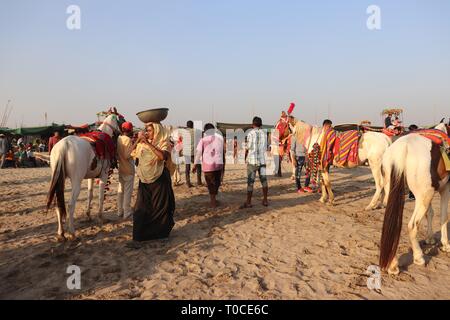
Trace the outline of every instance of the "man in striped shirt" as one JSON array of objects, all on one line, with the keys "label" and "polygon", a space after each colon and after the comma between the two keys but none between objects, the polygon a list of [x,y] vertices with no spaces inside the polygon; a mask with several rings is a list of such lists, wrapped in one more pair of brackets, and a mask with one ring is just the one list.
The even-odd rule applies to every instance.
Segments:
[{"label": "man in striped shirt", "polygon": [[257,171],[263,188],[263,205],[268,207],[268,184],[266,174],[266,164],[265,157],[267,149],[267,133],[261,129],[262,125],[262,119],[256,116],[253,120],[253,128],[247,136],[247,140],[245,157],[247,164],[247,201],[241,208],[252,208],[251,200],[252,202],[253,187],[256,177]]}]

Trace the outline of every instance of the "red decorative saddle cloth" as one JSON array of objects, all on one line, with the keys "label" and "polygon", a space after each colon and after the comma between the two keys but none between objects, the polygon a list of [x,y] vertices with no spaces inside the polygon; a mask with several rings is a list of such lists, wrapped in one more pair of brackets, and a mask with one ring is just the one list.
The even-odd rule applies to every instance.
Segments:
[{"label": "red decorative saddle cloth", "polygon": [[116,148],[112,139],[108,134],[102,132],[95,131],[85,134],[79,136],[88,141],[93,145],[95,153],[96,153],[97,157],[101,159],[105,159],[114,160],[116,156]]},{"label": "red decorative saddle cloth", "polygon": [[383,133],[389,137],[390,138],[394,137],[395,135],[395,134],[394,130],[390,129],[388,129],[384,128],[383,130],[382,128],[382,133]]},{"label": "red decorative saddle cloth", "polygon": [[443,145],[447,147],[450,145],[450,138],[447,134],[440,130],[436,129],[424,129],[422,130],[418,130],[413,132],[419,134],[429,139],[434,143],[438,145]]},{"label": "red decorative saddle cloth", "polygon": [[350,130],[337,135],[333,150],[334,158],[334,166],[342,167],[358,165],[359,161],[358,157],[359,135],[358,130]]}]

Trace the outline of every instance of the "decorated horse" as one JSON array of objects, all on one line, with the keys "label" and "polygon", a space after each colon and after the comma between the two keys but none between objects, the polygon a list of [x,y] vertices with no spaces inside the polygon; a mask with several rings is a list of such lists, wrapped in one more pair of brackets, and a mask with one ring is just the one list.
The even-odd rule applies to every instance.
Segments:
[{"label": "decorated horse", "polygon": [[357,130],[348,130],[339,134],[332,128],[325,130],[320,127],[315,127],[302,121],[297,121],[294,128],[294,138],[301,143],[302,143],[307,151],[309,160],[309,166],[313,167],[312,174],[316,174],[321,183],[322,196],[319,200],[323,203],[329,202],[334,205],[334,196],[329,175],[331,165],[347,168],[353,168],[364,164],[367,160],[370,167],[375,181],[376,191],[370,203],[365,210],[371,210],[377,208],[383,188],[383,184],[381,168],[383,154],[387,148],[391,145],[391,141],[389,137],[382,133],[376,132],[361,132]]},{"label": "decorated horse", "polygon": [[421,248],[417,238],[418,227],[423,217],[427,214],[428,222],[427,242],[432,245],[434,241],[432,226],[433,210],[431,206],[431,202],[436,192],[440,193],[441,251],[450,252],[450,246],[447,232],[448,214],[448,204],[450,197],[450,161],[448,156],[450,152],[450,127],[442,123],[434,129],[418,130],[400,138],[388,148],[383,159],[383,167],[385,179],[385,191],[388,196],[385,200],[386,208],[380,247],[380,266],[383,270],[387,270],[389,274],[399,274],[399,269],[396,254],[400,238],[405,198],[405,190],[406,184],[414,195],[416,200],[414,212],[408,225],[408,229],[413,253],[414,263],[423,266],[425,262]]},{"label": "decorated horse", "polygon": [[47,211],[51,206],[56,195],[56,211],[58,222],[58,240],[62,241],[66,239],[64,233],[63,220],[66,221],[67,213],[64,196],[65,182],[66,178],[70,179],[72,188],[71,197],[68,207],[69,215],[68,224],[69,236],[69,240],[75,239],[74,217],[75,207],[81,188],[81,184],[84,179],[88,179],[88,198],[86,214],[89,220],[91,219],[90,215],[91,203],[93,196],[93,189],[94,179],[99,178],[99,205],[98,218],[101,224],[102,219],[104,195],[108,178],[112,171],[111,167],[115,160],[115,146],[113,140],[114,135],[120,134],[120,118],[116,110],[108,115],[96,131],[86,134],[78,136],[69,136],[58,142],[52,150],[50,159],[52,174],[51,182],[47,200]]}]

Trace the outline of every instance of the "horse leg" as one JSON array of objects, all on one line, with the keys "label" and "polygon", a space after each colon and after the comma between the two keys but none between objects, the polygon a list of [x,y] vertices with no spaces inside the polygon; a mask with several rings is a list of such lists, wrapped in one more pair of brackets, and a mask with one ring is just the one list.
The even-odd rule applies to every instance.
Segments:
[{"label": "horse leg", "polygon": [[381,167],[381,163],[377,162],[369,161],[369,162],[373,176],[375,181],[376,191],[370,203],[365,209],[367,211],[373,210],[377,208],[378,204],[382,191],[382,178]]},{"label": "horse leg", "polygon": [[441,250],[445,252],[450,252],[450,248],[447,230],[448,218],[448,204],[450,196],[450,183],[447,183],[445,187],[440,192],[441,200],[440,205],[441,215],[440,219],[441,225],[441,242],[442,246]]},{"label": "horse leg", "polygon": [[324,180],[324,174],[322,173],[320,173],[318,181],[319,180],[320,182],[320,174],[322,178],[321,188],[322,194],[322,195],[319,201],[324,204],[326,203],[327,199],[327,191]]},{"label": "horse leg", "polygon": [[104,197],[105,191],[105,187],[107,179],[107,176],[102,176],[99,180],[99,204],[98,219],[100,224],[104,223],[103,222],[103,217],[102,219],[103,211]]},{"label": "horse leg", "polygon": [[334,196],[331,185],[330,176],[328,171],[325,171],[323,174],[323,180],[328,196],[328,200],[330,205],[334,205]]},{"label": "horse leg", "polygon": [[93,197],[93,189],[94,179],[88,179],[88,190],[87,207],[86,213],[88,220],[89,221],[93,220],[91,218],[90,212],[91,214],[91,205]]},{"label": "horse leg", "polygon": [[428,211],[426,215],[427,215],[427,236],[426,243],[430,245],[434,245],[436,242],[433,235],[432,223],[434,214],[433,207],[432,209],[431,203]]},{"label": "horse leg", "polygon": [[64,237],[64,232],[62,218],[61,213],[59,208],[56,208],[57,219],[58,221],[58,225],[57,240],[60,242],[62,242],[66,240],[65,235]]},{"label": "horse leg", "polygon": [[72,190],[71,199],[69,203],[68,209],[69,213],[69,227],[68,225],[69,233],[69,240],[75,240],[76,236],[75,235],[74,220],[74,216],[75,212],[76,202],[80,193],[82,180],[74,179],[72,181],[71,179]]},{"label": "horse leg", "polygon": [[409,235],[412,247],[414,259],[414,263],[418,265],[424,265],[425,261],[423,257],[423,253],[418,240],[417,239],[418,226],[430,207],[434,191],[426,192],[417,196],[416,197],[416,203],[414,212],[412,217],[408,225]]}]

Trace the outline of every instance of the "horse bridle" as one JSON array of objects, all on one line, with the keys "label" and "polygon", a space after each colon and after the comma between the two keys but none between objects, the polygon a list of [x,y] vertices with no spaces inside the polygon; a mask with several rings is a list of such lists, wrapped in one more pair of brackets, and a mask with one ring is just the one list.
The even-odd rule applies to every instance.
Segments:
[{"label": "horse bridle", "polygon": [[109,127],[113,131],[113,135],[115,133],[120,133],[120,130],[119,130],[115,128],[110,124],[106,122],[103,121],[101,125],[105,125]]}]

